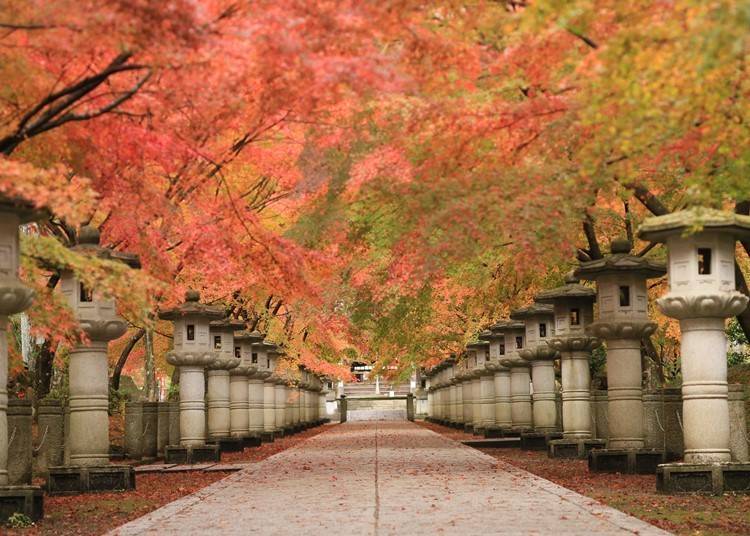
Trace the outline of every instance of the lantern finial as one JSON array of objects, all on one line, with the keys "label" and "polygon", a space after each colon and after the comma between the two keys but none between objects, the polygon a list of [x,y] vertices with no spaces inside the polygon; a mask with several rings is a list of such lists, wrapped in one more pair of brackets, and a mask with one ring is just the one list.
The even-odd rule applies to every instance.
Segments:
[{"label": "lantern finial", "polygon": [[185,296],[185,301],[188,302],[198,302],[200,299],[200,295],[199,291],[192,289],[190,289],[186,291]]},{"label": "lantern finial", "polygon": [[85,225],[80,228],[78,235],[78,244],[87,244],[98,245],[100,242],[100,232],[96,227]]},{"label": "lantern finial", "polygon": [[613,240],[610,247],[612,254],[627,254],[631,252],[632,246],[631,242],[626,238],[620,237]]}]

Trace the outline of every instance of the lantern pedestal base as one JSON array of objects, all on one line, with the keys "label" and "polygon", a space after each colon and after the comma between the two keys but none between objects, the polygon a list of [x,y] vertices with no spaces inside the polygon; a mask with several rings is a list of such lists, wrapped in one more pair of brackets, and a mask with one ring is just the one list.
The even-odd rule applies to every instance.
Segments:
[{"label": "lantern pedestal base", "polygon": [[689,463],[673,463],[659,465],[656,470],[657,482],[657,491],[664,494],[701,493],[719,495],[729,492],[736,493],[750,493],[750,463],[732,462],[718,463],[695,464]]},{"label": "lantern pedestal base", "polygon": [[560,439],[548,441],[548,456],[551,458],[571,458],[586,459],[590,451],[594,449],[603,449],[606,445],[606,440],[590,439]]},{"label": "lantern pedestal base", "polygon": [[207,445],[177,446],[172,445],[165,447],[165,463],[170,464],[191,464],[215,462],[220,462],[220,450],[218,444],[205,444]]},{"label": "lantern pedestal base", "polygon": [[244,449],[243,438],[225,437],[220,438],[210,438],[207,442],[208,445],[218,445],[220,452],[238,452]]},{"label": "lantern pedestal base", "polygon": [[4,525],[14,513],[21,513],[27,516],[33,521],[37,521],[43,518],[43,493],[40,487],[23,485],[19,486],[0,486],[0,525]]},{"label": "lantern pedestal base", "polygon": [[520,439],[520,446],[521,450],[543,451],[547,451],[549,442],[553,440],[559,440],[563,438],[562,433],[558,432],[526,432],[521,434]]},{"label": "lantern pedestal base", "polygon": [[491,426],[484,429],[484,437],[487,439],[495,439],[503,437],[503,429],[497,426]]},{"label": "lantern pedestal base", "polygon": [[655,474],[659,464],[663,464],[666,460],[664,451],[649,449],[596,449],[590,451],[588,457],[588,467],[590,472],[609,473],[638,474]]},{"label": "lantern pedestal base", "polygon": [[116,491],[123,491],[135,489],[135,472],[133,467],[128,465],[108,465],[104,466],[68,466],[50,467],[47,483],[47,492],[51,495],[66,495],[82,493]]},{"label": "lantern pedestal base", "polygon": [[242,438],[244,448],[252,448],[261,446],[261,440],[260,436],[251,435],[253,436],[247,436]]},{"label": "lantern pedestal base", "polygon": [[473,435],[484,435],[484,429],[483,427],[475,426],[472,431]]},{"label": "lantern pedestal base", "polygon": [[463,428],[464,433],[472,434],[474,429],[473,424],[465,424],[464,423]]},{"label": "lantern pedestal base", "polygon": [[109,454],[109,459],[112,461],[119,461],[125,459],[126,456],[124,447],[120,445],[110,445]]},{"label": "lantern pedestal base", "polygon": [[496,439],[472,439],[461,441],[462,444],[475,448],[483,449],[484,448],[518,448],[520,445],[520,439],[516,438],[498,438]]},{"label": "lantern pedestal base", "polygon": [[274,432],[262,432],[260,437],[262,442],[265,443],[269,443],[274,442],[275,436]]}]

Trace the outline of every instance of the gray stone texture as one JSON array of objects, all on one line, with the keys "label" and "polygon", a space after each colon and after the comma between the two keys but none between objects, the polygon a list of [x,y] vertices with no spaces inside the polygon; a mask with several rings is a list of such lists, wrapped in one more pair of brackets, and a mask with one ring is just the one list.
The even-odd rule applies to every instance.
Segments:
[{"label": "gray stone texture", "polygon": [[60,400],[43,400],[39,402],[37,415],[39,436],[34,470],[35,474],[42,476],[46,475],[50,466],[59,466],[63,464],[64,446],[64,428],[63,409]]},{"label": "gray stone texture", "polygon": [[7,416],[8,422],[8,482],[11,486],[31,484],[32,476],[32,455],[33,451],[32,436],[32,412],[31,401],[12,398],[8,402]]},{"label": "gray stone texture", "polygon": [[143,402],[137,401],[127,402],[125,408],[125,455],[132,460],[141,460],[143,456]]},{"label": "gray stone texture", "polygon": [[143,458],[146,460],[152,460],[156,458],[158,449],[157,445],[158,431],[158,409],[157,402],[143,402],[143,427],[142,432]]}]

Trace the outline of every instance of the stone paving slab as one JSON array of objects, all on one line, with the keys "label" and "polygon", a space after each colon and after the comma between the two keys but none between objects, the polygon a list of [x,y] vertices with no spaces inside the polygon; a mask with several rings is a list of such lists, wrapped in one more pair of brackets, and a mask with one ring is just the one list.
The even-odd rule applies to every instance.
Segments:
[{"label": "stone paving slab", "polygon": [[206,463],[202,464],[194,464],[176,465],[170,468],[164,470],[164,472],[170,473],[171,472],[177,472],[200,471],[207,470],[217,464],[213,463]]},{"label": "stone paving slab", "polygon": [[137,474],[145,473],[149,473],[162,472],[165,470],[176,466],[176,464],[150,464],[146,465],[136,466],[134,469]]},{"label": "stone paving slab", "polygon": [[498,534],[519,535],[628,535],[661,536],[667,533],[646,523],[409,422],[376,422],[348,423],[332,428],[297,445],[112,531],[112,535],[175,535],[316,534],[329,532],[350,535],[389,535],[454,534],[462,536]]}]

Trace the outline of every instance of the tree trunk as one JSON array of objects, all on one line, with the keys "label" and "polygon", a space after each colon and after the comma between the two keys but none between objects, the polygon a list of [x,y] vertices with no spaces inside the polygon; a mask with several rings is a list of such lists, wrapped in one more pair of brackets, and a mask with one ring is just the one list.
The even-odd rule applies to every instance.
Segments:
[{"label": "tree trunk", "polygon": [[111,389],[115,391],[119,390],[122,371],[130,354],[137,343],[145,335],[145,331],[142,327],[134,334],[123,349],[114,367],[110,383]]},{"label": "tree trunk", "polygon": [[[33,372],[33,379],[36,402],[40,401],[49,394],[53,375],[53,367],[55,355],[55,351],[51,348],[51,341],[45,340],[40,350]],[[47,288],[54,289],[58,283],[60,278],[60,274],[56,273],[49,277],[47,284]]]}]

